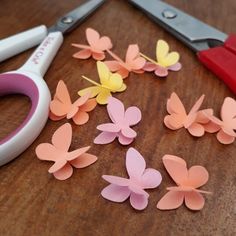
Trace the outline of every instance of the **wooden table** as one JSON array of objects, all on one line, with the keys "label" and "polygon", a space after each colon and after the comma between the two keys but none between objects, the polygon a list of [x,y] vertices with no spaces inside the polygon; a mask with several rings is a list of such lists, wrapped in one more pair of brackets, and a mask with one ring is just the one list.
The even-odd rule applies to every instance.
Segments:
[{"label": "wooden table", "polygon": [[[81,80],[81,74],[97,79],[95,61],[91,59],[86,61],[73,59],[72,54],[77,50],[69,45],[73,42],[85,43],[85,28],[90,27],[94,28],[104,35],[109,35],[114,43],[114,51],[123,57],[129,43],[138,43],[143,52],[154,57],[156,39],[166,39],[173,50],[180,51],[183,68],[179,73],[170,73],[167,79],[158,79],[152,74],[146,73],[142,75],[133,74],[125,81],[128,87],[127,92],[114,95],[123,101],[126,106],[136,105],[141,109],[143,116],[141,123],[136,127],[138,136],[132,146],[139,150],[145,158],[148,166],[160,170],[163,176],[162,186],[150,192],[149,206],[144,211],[138,212],[132,209],[128,201],[122,204],[112,203],[102,198],[100,192],[108,184],[100,178],[104,174],[127,176],[124,164],[127,147],[120,146],[117,141],[107,145],[94,145],[93,140],[98,133],[95,126],[109,120],[105,106],[99,106],[91,114],[91,119],[88,124],[80,127],[73,125],[73,148],[92,145],[91,152],[100,158],[97,163],[86,169],[76,170],[71,178],[65,181],[58,181],[47,172],[51,163],[38,160],[35,154],[35,147],[42,142],[50,142],[52,134],[65,120],[58,122],[48,121],[46,127],[34,143],[17,159],[1,168],[0,173],[0,236],[39,235],[47,236],[102,235],[175,235],[236,235],[236,186],[236,166],[235,153],[236,143],[226,146],[220,144],[214,135],[207,134],[199,139],[191,137],[186,130],[172,131],[163,126],[163,119],[166,114],[166,100],[174,90],[189,109],[201,94],[205,94],[204,107],[213,107],[217,114],[226,95],[236,98],[224,84],[198,62],[195,55],[184,45],[147,18],[143,13],[135,9],[126,1],[110,0],[79,27],[65,38],[64,43],[44,78],[53,94],[59,80],[65,80],[74,100],[78,90],[89,85],[86,81]],[[161,159],[164,154],[174,154],[184,158],[190,166],[198,164],[206,167],[211,175],[205,189],[213,192],[214,196],[206,196],[206,203],[204,209],[198,212],[191,212],[185,206],[173,211],[161,211],[156,209],[156,204],[166,191],[165,187],[174,184],[164,169]],[[58,17],[76,7],[82,1],[74,0],[67,1],[49,0],[24,0],[20,1],[2,0],[0,4],[0,39],[40,24],[52,25]],[[178,0],[168,0],[168,2],[226,33],[235,32],[236,13],[236,2],[232,0],[200,0],[196,1]],[[0,139],[21,123],[30,107],[30,101],[23,96],[15,95],[0,98]],[[3,72],[15,69],[22,65],[33,51],[33,49],[0,64],[0,71]]]}]

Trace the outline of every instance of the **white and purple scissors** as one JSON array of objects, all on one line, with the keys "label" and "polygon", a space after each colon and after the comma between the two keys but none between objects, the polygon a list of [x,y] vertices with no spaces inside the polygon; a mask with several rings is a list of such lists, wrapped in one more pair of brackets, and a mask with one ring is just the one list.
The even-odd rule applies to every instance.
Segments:
[{"label": "white and purple scissors", "polygon": [[0,61],[6,59],[38,44],[43,41],[28,60],[20,69],[6,73],[0,75],[0,97],[9,94],[22,94],[28,96],[31,101],[31,108],[29,113],[21,125],[15,130],[2,140],[0,140],[0,166],[5,164],[14,159],[32,144],[32,143],[38,136],[45,125],[48,118],[49,108],[49,104],[51,100],[50,92],[43,78],[43,77],[56,54],[63,41],[63,34],[73,29],[104,2],[104,0],[90,0],[59,19],[56,24],[48,29],[43,25],[5,39],[0,40]]}]

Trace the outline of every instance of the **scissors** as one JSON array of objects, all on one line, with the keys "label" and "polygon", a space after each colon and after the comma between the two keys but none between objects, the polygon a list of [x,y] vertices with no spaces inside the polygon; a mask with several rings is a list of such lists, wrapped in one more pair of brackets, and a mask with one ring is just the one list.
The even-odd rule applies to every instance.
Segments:
[{"label": "scissors", "polygon": [[153,20],[184,43],[184,44],[197,53],[198,58],[206,67],[216,75],[236,94],[236,35],[228,35],[208,25],[170,5],[158,0],[129,0],[132,4],[147,13]]},{"label": "scissors", "polygon": [[[56,54],[63,41],[63,36],[61,35],[68,32],[73,29],[90,14],[102,4],[105,0],[90,0],[59,19],[55,25],[49,28],[47,36],[45,32],[33,29],[34,30],[27,31],[3,40],[3,44],[0,43],[0,48],[3,45],[12,45],[14,48],[23,45],[24,50],[25,50],[40,42],[44,36],[45,38],[40,45],[22,67],[17,70],[2,74],[0,74],[0,96],[8,94],[22,94],[28,96],[31,101],[31,108],[27,116],[21,125],[2,140],[0,140],[0,166],[5,164],[12,160],[29,147],[38,136],[44,127],[48,118],[49,106],[51,99],[50,92],[43,78],[43,77]],[[4,59],[15,54],[9,46],[6,50],[1,48],[0,53],[4,50]],[[34,38],[34,44],[27,42]],[[16,41],[20,38],[20,43]],[[22,49],[17,51],[18,54]]]}]

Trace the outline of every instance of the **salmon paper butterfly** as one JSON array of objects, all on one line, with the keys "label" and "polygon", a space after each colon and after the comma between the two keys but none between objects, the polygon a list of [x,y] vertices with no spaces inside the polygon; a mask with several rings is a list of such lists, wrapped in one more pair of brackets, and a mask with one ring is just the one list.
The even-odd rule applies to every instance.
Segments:
[{"label": "salmon paper butterfly", "polygon": [[97,67],[98,73],[100,80],[100,84],[84,76],[81,77],[95,85],[95,86],[90,87],[79,91],[78,93],[80,96],[84,96],[85,94],[90,93],[90,98],[96,97],[96,101],[100,104],[102,105],[107,104],[108,100],[109,97],[112,96],[111,93],[120,92],[126,90],[126,86],[123,82],[123,81],[122,77],[117,73],[111,73],[105,63],[98,61],[97,63]]},{"label": "salmon paper butterfly", "polygon": [[129,45],[128,49],[127,49],[125,61],[124,61],[121,59],[115,54],[109,50],[106,51],[116,60],[109,61],[105,61],[105,62],[108,67],[112,72],[116,72],[120,74],[121,75],[123,79],[128,77],[130,72],[139,73],[144,73],[144,70],[142,69],[144,66],[146,62],[146,60],[140,56],[140,53],[139,48],[137,44],[131,44],[133,45]]},{"label": "salmon paper butterfly", "polygon": [[76,44],[72,44],[72,46],[82,49],[82,50],[74,54],[73,57],[79,59],[87,59],[91,57],[91,56],[96,60],[101,60],[105,59],[105,51],[112,48],[112,44],[110,38],[106,36],[100,37],[99,33],[95,30],[91,28],[87,28],[86,31],[86,37],[89,44],[90,45]]},{"label": "salmon paper butterfly", "polygon": [[155,74],[160,77],[165,77],[168,75],[168,71],[178,71],[180,70],[182,66],[179,62],[179,57],[180,59],[179,53],[175,52],[170,52],[169,54],[169,47],[168,43],[163,40],[159,40],[157,41],[156,50],[156,61],[148,57],[142,53],[139,54],[148,61],[144,66],[142,70],[150,72],[154,71]]},{"label": "salmon paper butterfly", "polygon": [[126,110],[125,109],[123,103],[119,100],[115,98],[111,97],[108,100],[107,111],[112,123],[107,123],[96,126],[98,130],[103,131],[95,138],[94,143],[97,144],[106,144],[110,143],[115,140],[116,136],[117,137],[119,142],[124,145],[127,145],[133,142],[134,138],[138,135],[137,134],[132,128],[129,127],[139,123],[141,119],[141,112],[138,108],[134,106],[130,107]]},{"label": "salmon paper butterfly", "polygon": [[50,104],[50,112],[49,117],[50,119],[55,121],[60,120],[64,118],[71,119],[73,120],[75,124],[80,125],[84,124],[89,121],[89,117],[88,112],[92,111],[96,106],[97,104],[95,99],[89,99],[90,95],[89,93],[88,93],[83,96],[79,98],[73,103],[72,104],[71,99],[67,88],[65,84],[61,79],[58,83],[54,97]]},{"label": "salmon paper butterfly", "polygon": [[66,123],[60,127],[56,130],[52,137],[52,144],[48,143],[43,143],[38,145],[36,149],[36,153],[37,157],[41,160],[49,161],[53,161],[54,163],[47,172],[53,174],[56,179],[61,180],[65,180],[72,176],[73,171],[73,167],[78,168],[83,168],[88,166],[92,164],[97,161],[97,157],[86,152],[90,149],[90,146],[77,149],[73,151],[68,151],[71,144],[72,138],[72,128],[70,124]]},{"label": "salmon paper butterfly", "polygon": [[164,120],[164,124],[170,129],[175,130],[177,130],[183,127],[187,129],[190,134],[196,137],[200,137],[204,135],[205,131],[205,125],[209,123],[210,119],[204,114],[206,113],[212,115],[214,110],[210,109],[206,109],[202,110],[199,111],[201,105],[202,105],[205,95],[202,95],[195,104],[192,108],[188,114],[187,114],[183,104],[176,93],[172,93],[170,97],[167,101],[167,110],[170,115],[165,116]]},{"label": "salmon paper butterfly", "polygon": [[168,187],[169,192],[166,193],[157,204],[157,208],[161,210],[170,210],[179,208],[184,202],[187,207],[192,210],[200,210],[204,207],[205,201],[201,193],[211,194],[211,192],[197,189],[206,184],[209,178],[209,174],[205,168],[201,166],[193,166],[189,169],[187,169],[187,165],[185,161],[181,158],[176,156],[170,155],[165,155],[162,160],[167,171],[171,177],[177,185],[173,187]]},{"label": "salmon paper butterfly", "polygon": [[220,143],[225,144],[230,144],[234,142],[235,141],[236,133],[236,102],[233,98],[227,97],[226,97],[221,108],[221,120],[213,115],[214,114],[205,113],[206,117],[210,119],[211,122],[205,125],[205,130],[208,132],[213,133],[218,132],[217,134],[217,138]]},{"label": "salmon paper butterfly", "polygon": [[129,198],[132,207],[137,210],[142,210],[147,207],[148,203],[149,194],[144,189],[152,189],[158,187],[162,181],[162,177],[159,171],[151,168],[146,168],[146,164],[144,159],[138,151],[133,148],[129,148],[126,154],[126,167],[129,177],[128,179],[122,177],[107,175],[103,175],[102,178],[111,184],[102,190],[101,195],[106,199],[111,201],[120,203],[124,201]]}]

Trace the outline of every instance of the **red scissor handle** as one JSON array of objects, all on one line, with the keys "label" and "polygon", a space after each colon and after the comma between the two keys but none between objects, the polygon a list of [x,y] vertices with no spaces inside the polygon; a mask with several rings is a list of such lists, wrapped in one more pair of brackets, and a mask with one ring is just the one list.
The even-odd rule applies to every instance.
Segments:
[{"label": "red scissor handle", "polygon": [[197,54],[200,61],[210,70],[215,74],[236,94],[236,35],[230,35],[226,41],[225,42],[223,46],[213,48],[206,50],[201,51]]}]

